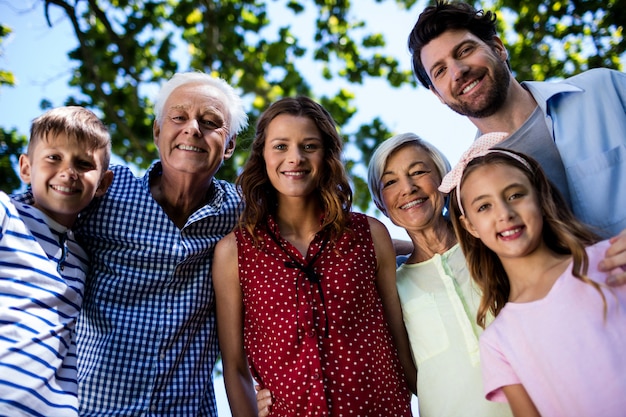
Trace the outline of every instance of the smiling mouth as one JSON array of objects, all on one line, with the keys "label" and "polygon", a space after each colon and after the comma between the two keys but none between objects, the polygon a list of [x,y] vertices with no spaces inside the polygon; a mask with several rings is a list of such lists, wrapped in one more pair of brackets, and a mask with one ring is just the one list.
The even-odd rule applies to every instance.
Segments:
[{"label": "smiling mouth", "polygon": [[56,191],[64,193],[73,193],[78,192],[80,191],[72,187],[63,186],[59,185],[50,185],[50,189],[51,188]]},{"label": "smiling mouth", "polygon": [[284,174],[283,175],[291,177],[301,177],[307,174],[309,172],[307,171],[286,171],[282,173]]},{"label": "smiling mouth", "polygon": [[473,89],[480,81],[481,80],[475,80],[475,81],[471,83],[467,86],[461,91],[461,95],[463,95],[467,93]]},{"label": "smiling mouth", "polygon": [[499,235],[501,235],[503,237],[509,237],[521,232],[522,228],[520,227],[517,228],[508,230],[500,232]]},{"label": "smiling mouth", "polygon": [[401,206],[399,207],[402,209],[409,209],[420,204],[421,204],[427,200],[426,198],[419,198],[421,199],[414,200],[408,203]]},{"label": "smiling mouth", "polygon": [[176,148],[180,150],[196,152],[201,153],[205,153],[206,151],[200,148],[188,145],[177,145]]}]

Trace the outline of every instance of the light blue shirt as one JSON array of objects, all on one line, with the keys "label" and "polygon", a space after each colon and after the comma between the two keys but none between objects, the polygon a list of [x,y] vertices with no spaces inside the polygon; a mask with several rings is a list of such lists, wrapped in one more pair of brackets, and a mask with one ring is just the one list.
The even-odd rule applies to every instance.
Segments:
[{"label": "light blue shirt", "polygon": [[594,69],[559,82],[523,82],[523,86],[529,90],[543,112],[546,124],[554,139],[565,168],[573,210],[577,217],[586,223],[597,228],[599,232],[607,237],[616,235],[626,227],[626,74],[617,71],[605,69]]}]

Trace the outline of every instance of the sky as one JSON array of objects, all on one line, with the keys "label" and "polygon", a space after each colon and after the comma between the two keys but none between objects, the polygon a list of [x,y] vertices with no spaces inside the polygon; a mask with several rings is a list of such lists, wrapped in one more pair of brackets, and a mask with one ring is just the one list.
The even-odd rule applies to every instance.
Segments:
[{"label": "sky", "polygon": [[[67,56],[67,52],[75,47],[76,43],[71,27],[57,7],[50,6],[53,28],[48,27],[44,17],[42,0],[0,0],[0,22],[11,27],[14,31],[5,43],[0,59],[0,68],[13,72],[17,80],[16,86],[12,88],[4,86],[0,90],[0,125],[6,128],[17,128],[20,133],[27,135],[31,121],[41,113],[39,105],[42,99],[47,99],[55,106],[60,106],[69,94],[68,82],[72,65]],[[441,149],[451,163],[455,163],[474,138],[475,128],[467,119],[449,110],[431,92],[420,86],[393,89],[381,81],[368,81],[362,86],[349,86],[357,94],[355,103],[359,110],[353,123],[360,123],[379,116],[395,133],[414,132]],[[355,16],[365,20],[369,29],[383,33],[387,42],[386,53],[396,56],[404,69],[411,69],[411,61],[407,46],[407,37],[425,3],[421,0],[410,10],[400,10],[392,0],[380,5],[371,0],[367,2],[360,0]],[[311,30],[312,21],[305,16],[295,20],[292,29],[298,35]],[[386,224],[393,238],[406,238],[406,233],[375,211],[371,212]],[[281,2],[271,2],[270,19],[278,19],[286,14],[279,9]],[[218,401],[220,405],[220,416],[230,415],[224,401]],[[218,399],[223,396],[223,388],[219,387]]]}]

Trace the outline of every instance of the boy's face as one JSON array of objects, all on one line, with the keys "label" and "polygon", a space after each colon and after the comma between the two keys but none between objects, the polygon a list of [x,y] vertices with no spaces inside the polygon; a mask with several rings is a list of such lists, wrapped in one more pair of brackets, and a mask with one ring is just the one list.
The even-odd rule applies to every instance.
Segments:
[{"label": "boy's face", "polygon": [[80,211],[86,207],[94,197],[103,195],[112,181],[112,171],[105,171],[103,164],[104,149],[92,150],[86,150],[77,140],[70,140],[63,134],[39,140],[29,156],[25,155],[20,155],[20,175],[23,181],[31,184],[34,200],[34,206],[64,226],[71,227]]}]

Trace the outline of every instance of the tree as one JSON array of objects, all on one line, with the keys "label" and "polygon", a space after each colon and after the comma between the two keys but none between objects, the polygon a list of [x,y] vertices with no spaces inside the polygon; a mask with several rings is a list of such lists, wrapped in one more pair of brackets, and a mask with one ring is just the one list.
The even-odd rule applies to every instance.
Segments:
[{"label": "tree", "polygon": [[499,22],[501,33],[506,33],[505,42],[511,57],[511,65],[519,80],[543,80],[570,76],[592,68],[603,67],[622,70],[626,44],[624,40],[624,26],[626,22],[626,0],[565,0],[557,1],[535,0],[494,0],[493,10],[501,10]]},{"label": "tree", "polygon": [[[316,96],[309,80],[305,79],[299,66],[305,55],[309,61],[321,63],[320,78],[328,80],[340,78],[347,84],[363,82],[365,77],[384,77],[392,87],[414,82],[410,70],[402,71],[396,58],[383,55],[384,40],[380,35],[366,33],[364,22],[350,20],[350,2],[317,0],[313,2],[282,1],[270,6],[267,2],[254,0],[154,1],[129,0],[76,2],[60,0],[43,0],[46,15],[52,7],[61,8],[74,27],[79,46],[69,54],[76,63],[70,84],[81,93],[68,97],[67,103],[98,109],[113,136],[113,151],[127,161],[144,168],[157,156],[152,139],[152,103],[146,91],[178,71],[196,69],[217,74],[241,90],[250,106],[251,127],[239,137],[235,162],[224,165],[219,176],[232,180],[245,159],[256,119],[269,103],[283,96],[306,95],[315,97],[333,114],[339,126],[345,125],[355,113],[351,92],[346,87],[339,87],[329,96]],[[390,135],[381,121],[376,120],[354,134],[342,132],[348,141],[370,150],[378,141],[365,139],[386,137]],[[289,25],[290,16],[310,14],[315,25],[313,39],[297,39]],[[355,203],[364,207],[369,199],[364,180],[357,177],[354,182],[359,192]],[[269,9],[281,12],[283,25],[271,24]],[[182,66],[176,56],[182,52],[189,55],[188,67]],[[347,161],[349,168],[360,161]],[[404,1],[409,7],[415,1]],[[306,41],[313,47],[303,46]]]},{"label": "tree", "polygon": [[[10,130],[6,130],[0,126],[0,190],[9,193],[21,186],[21,180],[17,175],[14,168],[18,162],[17,157],[22,151],[26,143],[26,137],[20,134],[14,129]],[[8,86],[13,86],[15,82],[14,76],[11,71],[4,70],[0,68],[0,88]],[[10,35],[11,29],[4,25],[0,24],[0,57],[2,54],[3,41]]]},{"label": "tree", "polygon": [[[356,206],[366,210],[370,200],[361,167],[368,162],[376,145],[392,134],[380,117],[350,131],[346,128],[356,111],[350,86],[361,83],[368,77],[385,79],[391,88],[416,83],[409,70],[404,70],[395,57],[385,55],[385,40],[382,35],[368,32],[366,23],[353,18],[355,5],[348,0],[273,1],[247,0],[40,0],[46,17],[54,9],[63,11],[71,23],[79,46],[69,53],[75,64],[70,84],[76,93],[67,98],[66,104],[82,105],[97,111],[112,131],[114,153],[144,169],[157,155],[152,139],[152,98],[156,86],[176,72],[194,69],[216,73],[240,89],[249,104],[251,127],[239,137],[235,160],[225,165],[218,175],[231,181],[246,158],[256,119],[261,111],[278,98],[300,94],[316,98],[333,114],[351,151],[346,166],[353,180]],[[545,1],[539,0],[494,0],[484,8],[497,11],[516,75],[521,79],[543,79],[568,76],[595,66],[620,68],[620,57],[624,56],[623,24],[626,20],[626,0]],[[290,23],[298,16],[309,16],[313,24],[311,38],[297,38]],[[417,17],[426,0],[369,0],[409,10]],[[331,93],[321,95],[318,84],[321,80],[334,87]],[[311,78],[311,67],[320,72],[316,79]],[[364,0],[359,0],[359,7],[368,7]]]}]

